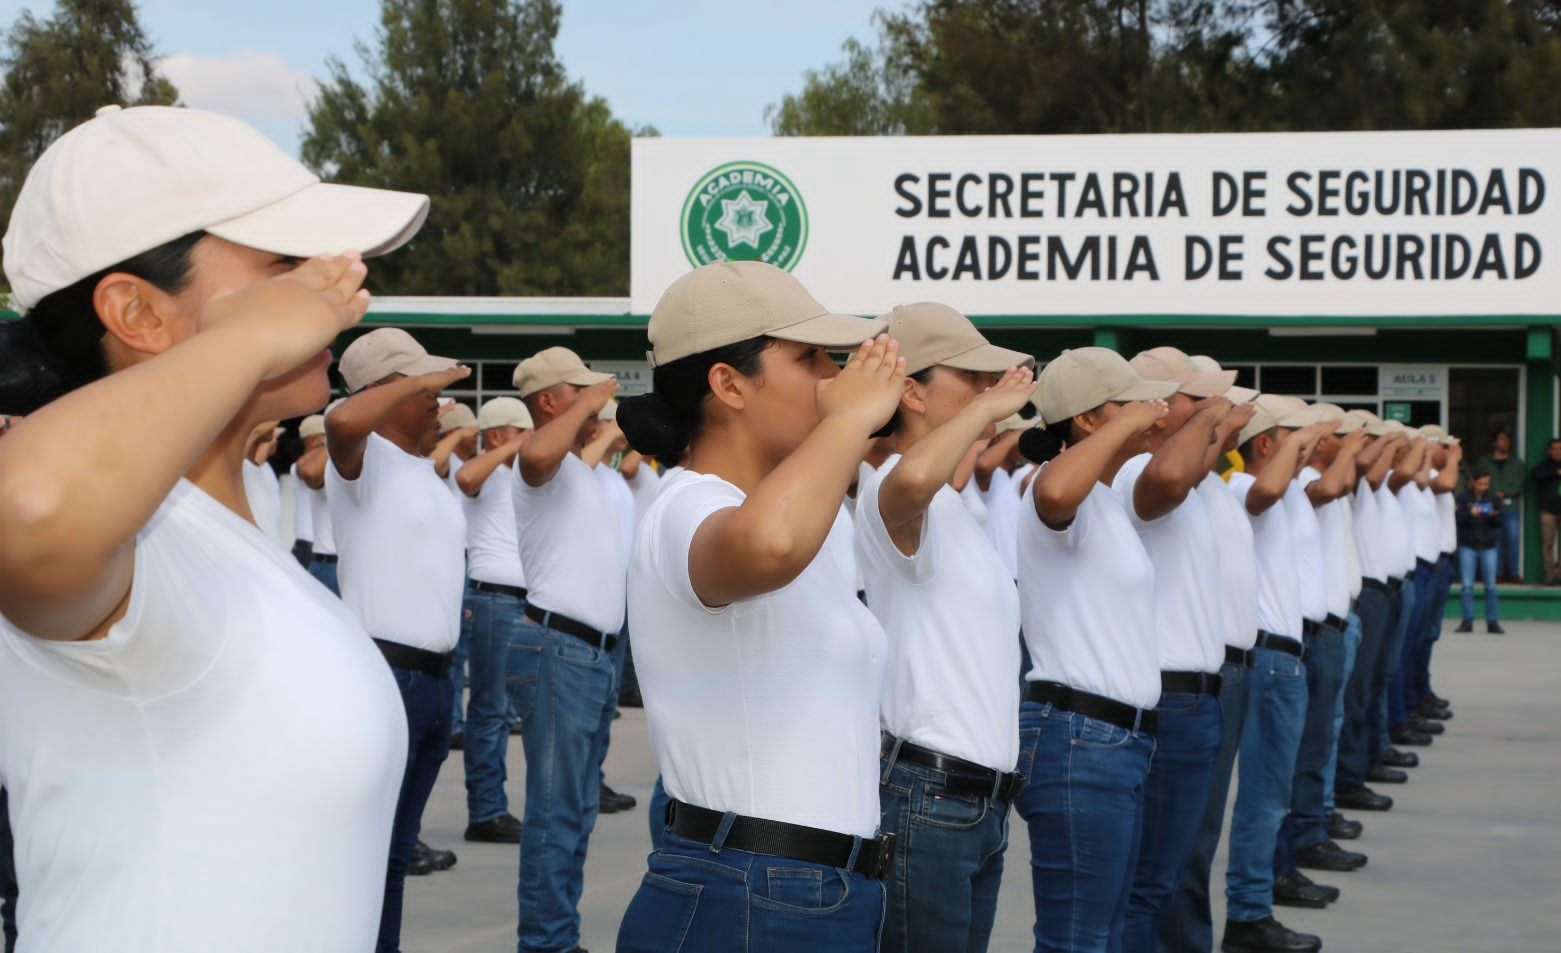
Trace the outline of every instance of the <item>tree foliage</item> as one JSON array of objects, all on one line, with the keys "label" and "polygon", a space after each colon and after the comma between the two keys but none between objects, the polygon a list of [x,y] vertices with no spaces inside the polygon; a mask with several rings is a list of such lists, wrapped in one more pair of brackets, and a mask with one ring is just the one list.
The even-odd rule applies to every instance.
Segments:
[{"label": "tree foliage", "polygon": [[612,116],[606,104],[569,78],[553,51],[561,14],[557,0],[382,0],[376,46],[357,45],[367,79],[359,82],[338,59],[311,110],[302,152],[304,160],[332,180],[431,193],[432,207],[428,223],[407,251],[375,264],[374,286],[381,292],[404,294],[606,295],[627,293],[629,129]]},{"label": "tree foliage", "polygon": [[87,119],[105,105],[175,104],[178,90],[154,68],[155,53],[138,20],[137,10],[132,0],[60,0],[52,15],[42,21],[24,10],[5,35],[0,60],[0,232],[7,226],[10,211],[27,173],[40,154],[62,134]]},{"label": "tree foliage", "polygon": [[[766,114],[776,134],[961,133],[1070,133],[1462,128],[1554,125],[1561,121],[1561,3],[1552,0],[937,0],[924,0],[900,12],[879,12],[877,52],[850,40],[842,62],[804,74],[801,92],[786,96]],[[881,123],[885,114],[905,119]]]}]

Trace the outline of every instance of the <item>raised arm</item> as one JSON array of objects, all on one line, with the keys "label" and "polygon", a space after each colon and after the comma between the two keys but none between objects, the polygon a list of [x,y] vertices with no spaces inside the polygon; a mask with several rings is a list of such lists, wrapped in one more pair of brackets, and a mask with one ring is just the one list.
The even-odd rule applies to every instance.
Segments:
[{"label": "raised arm", "polygon": [[906,369],[895,342],[883,335],[861,346],[838,376],[822,383],[819,398],[821,421],[808,437],[756,486],[741,505],[711,514],[695,533],[689,557],[690,578],[696,595],[708,606],[720,606],[780,589],[800,575],[819,553],[875,431],[889,420],[901,396]]},{"label": "raised arm", "polygon": [[1305,492],[1314,506],[1322,506],[1352,492],[1355,486],[1356,456],[1364,444],[1365,434],[1363,429],[1357,429],[1344,437],[1341,441],[1339,450],[1333,462],[1317,479],[1307,486]]},{"label": "raised arm", "polygon": [[573,451],[581,430],[587,420],[599,414],[616,392],[618,384],[615,379],[597,383],[583,389],[568,410],[535,430],[518,457],[518,468],[523,479],[530,487],[542,486],[553,478],[567,455]]},{"label": "raised arm", "polygon": [[1225,453],[1225,448],[1232,435],[1238,434],[1250,421],[1255,413],[1255,405],[1248,403],[1234,405],[1216,425],[1214,435],[1204,454],[1204,472],[1212,472]]},{"label": "raised arm", "polygon": [[325,418],[328,454],[339,474],[346,480],[355,480],[360,476],[365,448],[369,437],[397,405],[407,398],[419,393],[435,396],[445,388],[470,375],[470,369],[460,365],[443,371],[396,379],[378,386],[369,387],[343,400]]},{"label": "raised arm", "polygon": [[328,458],[328,454],[325,446],[321,445],[305,452],[297,461],[297,472],[299,480],[308,488],[318,490],[323,488],[325,468]]},{"label": "raised arm", "polygon": [[1092,434],[1070,446],[1040,469],[1032,485],[1033,500],[1039,518],[1050,528],[1061,531],[1071,524],[1079,508],[1120,452],[1128,439],[1144,431],[1169,411],[1165,401],[1144,401],[1125,404],[1117,414]]},{"label": "raised arm", "polygon": [[1410,442],[1408,450],[1395,464],[1393,469],[1387,478],[1389,489],[1395,493],[1404,486],[1416,480],[1417,475],[1422,468],[1426,445],[1423,440],[1416,439]]},{"label": "raised arm", "polygon": [[614,453],[627,447],[627,442],[619,425],[614,421],[602,421],[594,438],[581,450],[581,458],[588,466],[593,468]]},{"label": "raised arm", "polygon": [[975,462],[974,475],[979,489],[984,492],[989,490],[992,477],[998,469],[1002,467],[1025,431],[1021,429],[1008,431],[994,437],[980,453]]},{"label": "raised arm", "polygon": [[486,482],[499,465],[512,461],[531,436],[531,431],[521,431],[509,440],[487,449],[465,462],[456,476],[456,484],[463,494],[469,497],[477,497]]},{"label": "raised arm", "polygon": [[1011,369],[994,385],[972,400],[956,415],[924,436],[906,451],[897,465],[881,482],[878,492],[878,509],[891,538],[901,552],[911,556],[917,551],[926,512],[937,492],[953,479],[956,469],[967,460],[971,448],[979,445],[979,438],[988,426],[1013,414],[1026,403],[1033,388],[1033,374],[1028,367]]},{"label": "raised arm", "polygon": [[[314,259],[287,274],[212,300],[202,314],[203,331],[170,347],[166,336],[128,341],[137,348],[166,348],[155,356],[70,393],[17,423],[0,443],[0,614],[36,637],[64,641],[98,637],[122,614],[134,569],[134,538],[179,480],[220,439],[252,424],[238,417],[261,381],[288,374],[314,357],[341,332],[360,321],[369,299],[360,288],[366,269],[353,255]],[[98,287],[99,306],[126,336],[141,333],[123,313],[136,305],[120,300],[111,275]]]},{"label": "raised arm", "polygon": [[1458,482],[1460,465],[1462,460],[1462,447],[1457,443],[1448,448],[1446,465],[1439,471],[1437,476],[1431,483],[1432,490],[1439,494],[1453,492],[1456,488]]},{"label": "raised arm", "polygon": [[1217,426],[1232,408],[1231,402],[1222,396],[1202,400],[1182,427],[1168,437],[1154,453],[1134,486],[1133,505],[1140,518],[1147,521],[1155,520],[1174,510],[1209,472],[1208,452],[1214,441]]},{"label": "raised arm", "polygon": [[1256,476],[1246,495],[1246,508],[1251,515],[1261,515],[1281,500],[1295,476],[1301,461],[1321,436],[1320,425],[1315,424],[1310,426],[1291,431],[1279,440],[1278,448],[1273,456]]},{"label": "raised arm", "polygon": [[1374,490],[1381,487],[1396,462],[1407,449],[1407,445],[1401,435],[1379,438],[1367,452],[1375,452],[1375,460],[1371,462],[1365,475],[1368,485]]},{"label": "raised arm", "polygon": [[430,455],[436,474],[442,479],[448,478],[450,470],[450,460],[456,449],[463,440],[476,436],[478,432],[475,427],[460,427],[450,431],[440,438]]}]

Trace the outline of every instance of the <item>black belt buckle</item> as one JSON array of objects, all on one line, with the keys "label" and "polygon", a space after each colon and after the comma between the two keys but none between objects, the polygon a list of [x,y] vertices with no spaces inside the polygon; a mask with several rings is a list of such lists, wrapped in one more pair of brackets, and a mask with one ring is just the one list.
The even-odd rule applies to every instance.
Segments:
[{"label": "black belt buckle", "polygon": [[1024,788],[1026,778],[1022,773],[1012,772],[1001,776],[1001,781],[996,792],[996,799],[1006,802],[1011,803]]},{"label": "black belt buckle", "polygon": [[896,847],[896,833],[882,833],[876,840],[871,870],[861,871],[868,876],[881,879],[886,876],[891,867]]}]

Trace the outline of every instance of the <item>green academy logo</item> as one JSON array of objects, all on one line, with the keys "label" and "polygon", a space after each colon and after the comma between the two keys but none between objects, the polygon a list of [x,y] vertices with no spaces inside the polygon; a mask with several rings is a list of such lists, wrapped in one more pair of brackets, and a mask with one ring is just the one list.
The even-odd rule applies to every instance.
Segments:
[{"label": "green academy logo", "polygon": [[757,162],[741,161],[721,165],[704,175],[686,198],[681,215],[681,233],[684,250],[690,262],[696,266],[722,260],[761,260],[790,271],[800,259],[808,237],[808,216],[803,202],[793,183],[774,168]]}]

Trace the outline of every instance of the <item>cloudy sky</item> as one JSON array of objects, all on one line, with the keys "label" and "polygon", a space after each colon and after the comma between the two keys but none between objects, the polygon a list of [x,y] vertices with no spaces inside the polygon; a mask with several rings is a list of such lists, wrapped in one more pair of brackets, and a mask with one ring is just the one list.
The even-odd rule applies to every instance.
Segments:
[{"label": "cloudy sky", "polygon": [[[564,15],[557,49],[566,68],[594,94],[606,97],[616,114],[632,124],[650,124],[668,136],[764,136],[763,106],[800,87],[802,71],[838,60],[841,42],[853,35],[866,40],[876,35],[870,18],[875,7],[900,8],[905,0],[788,0],[784,3],[723,0],[563,0]],[[289,150],[296,150],[307,101],[330,56],[355,66],[354,41],[373,41],[380,4],[372,0],[139,0],[142,22],[187,105],[234,113],[252,122]],[[8,26],[22,9],[44,17],[53,9],[50,0],[0,0],[0,23]]]}]

